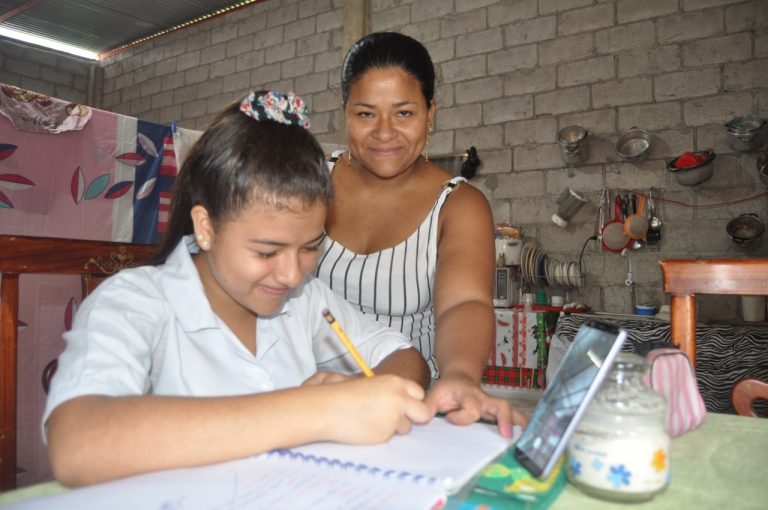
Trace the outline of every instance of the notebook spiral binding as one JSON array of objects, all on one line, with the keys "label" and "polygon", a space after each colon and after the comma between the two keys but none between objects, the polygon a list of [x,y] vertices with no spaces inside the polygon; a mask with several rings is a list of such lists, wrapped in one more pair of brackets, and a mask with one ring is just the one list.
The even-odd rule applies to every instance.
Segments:
[{"label": "notebook spiral binding", "polygon": [[292,460],[319,465],[332,469],[366,475],[375,478],[387,480],[394,480],[426,487],[430,487],[439,483],[438,478],[409,472],[390,469],[383,469],[373,466],[369,466],[365,464],[357,464],[353,462],[345,462],[337,459],[298,452],[286,449],[280,449],[269,452],[268,456],[275,456]]}]

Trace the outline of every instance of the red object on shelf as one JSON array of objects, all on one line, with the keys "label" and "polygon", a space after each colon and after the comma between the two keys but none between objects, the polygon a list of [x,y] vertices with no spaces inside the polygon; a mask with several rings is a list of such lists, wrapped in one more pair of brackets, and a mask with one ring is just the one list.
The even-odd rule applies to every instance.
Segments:
[{"label": "red object on shelf", "polygon": [[698,165],[707,159],[707,155],[694,153],[688,151],[679,157],[678,157],[674,164],[675,168],[680,169],[684,169],[694,167]]}]

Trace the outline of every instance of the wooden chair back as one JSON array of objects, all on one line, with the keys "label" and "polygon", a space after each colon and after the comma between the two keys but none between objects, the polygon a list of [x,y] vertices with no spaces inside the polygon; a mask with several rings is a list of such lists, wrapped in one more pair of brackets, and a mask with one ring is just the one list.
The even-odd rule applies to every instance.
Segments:
[{"label": "wooden chair back", "polygon": [[692,366],[696,368],[696,352],[695,348],[696,296],[702,294],[725,295],[768,295],[768,259],[667,259],[660,262],[663,280],[663,288],[665,293],[670,295],[671,331],[671,341],[687,354],[691,361]]},{"label": "wooden chair back", "polygon": [[[19,276],[23,274],[55,274],[83,276],[83,286],[97,284],[99,279],[115,273],[121,269],[141,265],[154,258],[156,247],[151,245],[39,237],[0,235],[0,463],[0,491],[14,488],[16,484],[16,465],[17,373],[19,293]],[[88,284],[88,278],[94,279]]]},{"label": "wooden chair back", "polygon": [[737,413],[742,416],[758,417],[753,409],[754,402],[759,399],[768,399],[768,383],[754,378],[748,378],[740,381],[735,385],[732,391],[732,402]]}]

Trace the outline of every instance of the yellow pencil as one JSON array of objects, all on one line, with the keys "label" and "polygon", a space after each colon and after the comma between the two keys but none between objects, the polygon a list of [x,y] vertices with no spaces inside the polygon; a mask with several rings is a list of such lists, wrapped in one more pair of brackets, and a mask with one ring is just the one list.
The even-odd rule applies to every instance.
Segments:
[{"label": "yellow pencil", "polygon": [[328,309],[325,309],[321,312],[344,345],[362,371],[367,377],[371,377],[375,374],[368,366],[346,334],[345,332]]}]

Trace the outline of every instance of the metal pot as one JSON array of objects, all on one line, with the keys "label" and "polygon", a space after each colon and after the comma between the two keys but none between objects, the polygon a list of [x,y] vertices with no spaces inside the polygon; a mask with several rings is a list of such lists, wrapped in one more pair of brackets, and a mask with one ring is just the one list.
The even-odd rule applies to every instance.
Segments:
[{"label": "metal pot", "polygon": [[561,129],[558,134],[558,142],[560,147],[562,160],[569,166],[576,166],[585,162],[588,156],[588,146],[587,141],[589,134],[587,130],[581,126],[577,125],[571,125]]},{"label": "metal pot", "polygon": [[729,221],[726,227],[727,232],[730,236],[735,244],[741,247],[746,247],[750,245],[756,240],[761,237],[765,230],[765,225],[759,218],[757,214],[751,213],[743,213]]},{"label": "metal pot", "polygon": [[725,125],[728,135],[728,144],[733,150],[743,152],[750,152],[759,149],[765,144],[768,125],[765,120],[753,115],[745,115],[740,117],[735,118]]},{"label": "metal pot", "polygon": [[706,159],[697,165],[689,168],[676,168],[675,164],[678,158],[671,160],[667,165],[667,170],[672,173],[679,184],[686,186],[693,186],[704,182],[710,179],[714,172],[714,162],[716,155],[713,151],[701,151],[694,153],[698,155],[706,155]]},{"label": "metal pot", "polygon": [[764,184],[768,185],[768,151],[763,151],[759,156],[757,160],[757,168],[760,179]]},{"label": "metal pot", "polygon": [[646,131],[636,127],[632,127],[628,132],[621,136],[617,139],[616,149],[619,156],[624,161],[636,163],[641,162],[646,158],[651,142],[651,135]]}]

